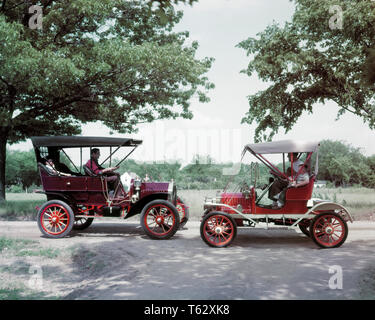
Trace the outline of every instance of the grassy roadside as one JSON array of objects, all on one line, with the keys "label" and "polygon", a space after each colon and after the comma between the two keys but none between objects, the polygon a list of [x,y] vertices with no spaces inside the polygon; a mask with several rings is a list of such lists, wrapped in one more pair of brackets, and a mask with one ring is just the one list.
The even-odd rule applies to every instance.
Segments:
[{"label": "grassy roadside", "polygon": [[6,220],[10,221],[15,220],[36,220],[37,212],[36,207],[41,206],[46,200],[46,196],[42,194],[11,193],[6,195],[7,202],[0,204],[0,220]]},{"label": "grassy roadside", "polygon": [[[46,248],[40,247],[39,241],[23,239],[16,239],[4,237],[0,237],[0,300],[21,300],[58,299],[58,298],[43,290],[43,287],[38,286],[37,280],[39,270],[43,270],[40,266],[42,262],[49,260],[53,260],[59,257],[62,253],[61,249],[51,248]],[[43,277],[42,272],[40,277]]]}]

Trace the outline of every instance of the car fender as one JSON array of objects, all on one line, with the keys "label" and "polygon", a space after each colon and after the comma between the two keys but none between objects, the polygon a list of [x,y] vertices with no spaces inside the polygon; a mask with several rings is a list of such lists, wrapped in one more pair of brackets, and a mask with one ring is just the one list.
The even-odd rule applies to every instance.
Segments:
[{"label": "car fender", "polygon": [[313,207],[309,209],[308,213],[313,213],[318,214],[321,212],[333,211],[337,213],[346,221],[354,222],[353,221],[353,219],[348,210],[343,206],[339,204],[333,202],[325,201],[321,200],[323,201],[316,203]]},{"label": "car fender", "polygon": [[139,200],[130,208],[129,212],[126,217],[128,218],[137,214],[141,212],[144,207],[145,206],[150,202],[154,200],[159,200],[157,199],[164,200],[168,200],[168,194],[166,193],[154,193],[143,197]]}]

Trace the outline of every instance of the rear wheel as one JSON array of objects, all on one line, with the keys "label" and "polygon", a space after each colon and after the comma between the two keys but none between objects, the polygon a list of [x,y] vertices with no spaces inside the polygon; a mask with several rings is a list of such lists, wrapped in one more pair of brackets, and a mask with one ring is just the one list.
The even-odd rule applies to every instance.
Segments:
[{"label": "rear wheel", "polygon": [[95,218],[75,218],[74,224],[73,227],[74,230],[83,230],[89,227],[92,223],[94,219]]},{"label": "rear wheel", "polygon": [[69,234],[73,227],[74,221],[74,215],[73,211],[69,205],[62,201],[58,200],[52,200],[45,203],[39,210],[37,220],[40,231],[46,236],[50,238],[60,238],[64,237]]},{"label": "rear wheel", "polygon": [[309,237],[310,237],[309,225],[302,223],[301,223],[297,225],[299,226],[299,227],[303,234],[304,234]]},{"label": "rear wheel", "polygon": [[177,210],[175,206],[170,202],[165,200],[154,200],[147,204],[143,209],[141,213],[141,225],[148,236],[154,239],[169,239],[175,234],[179,227],[180,223],[179,215]]},{"label": "rear wheel", "polygon": [[236,236],[237,231],[237,227],[235,222],[233,218],[229,215],[224,213],[216,212],[211,212],[203,217],[200,228],[201,237],[206,244],[213,247],[225,247],[231,244]]},{"label": "rear wheel", "polygon": [[316,216],[311,222],[310,229],[310,233],[311,237],[316,244],[323,248],[333,248],[341,246],[345,241],[347,237],[348,233],[348,229],[346,221],[338,214],[333,212],[331,213],[322,213]]}]

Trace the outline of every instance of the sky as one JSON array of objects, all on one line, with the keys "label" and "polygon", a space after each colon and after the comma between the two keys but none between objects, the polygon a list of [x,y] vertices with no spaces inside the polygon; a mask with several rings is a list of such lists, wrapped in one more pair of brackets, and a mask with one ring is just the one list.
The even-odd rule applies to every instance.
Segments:
[{"label": "sky", "polygon": [[[218,162],[238,162],[244,145],[253,141],[256,124],[241,124],[241,120],[249,108],[247,97],[248,96],[266,88],[266,84],[259,80],[256,75],[250,77],[239,72],[246,68],[250,60],[245,51],[235,46],[240,42],[257,34],[274,22],[282,24],[291,19],[294,11],[294,4],[288,0],[201,0],[192,6],[179,4],[178,8],[184,10],[184,17],[176,27],[176,31],[190,31],[190,41],[198,40],[199,46],[197,58],[212,57],[216,59],[207,75],[210,81],[215,84],[215,89],[209,91],[210,103],[201,103],[196,99],[191,100],[191,109],[195,117],[191,120],[184,119],[156,121],[152,124],[140,124],[138,133],[125,135],[116,134],[115,136],[128,136],[144,140],[143,144],[132,155],[132,159],[152,162],[176,159],[185,164],[189,163],[195,154],[209,155]],[[353,115],[345,114],[336,122],[338,108],[334,102],[329,102],[324,105],[316,104],[312,114],[304,113],[293,128],[286,134],[282,128],[273,139],[274,141],[288,139],[313,141],[326,139],[343,141],[361,150],[363,154],[367,156],[375,154],[375,131],[371,131],[361,119]],[[86,136],[110,136],[110,130],[98,123],[83,126],[82,134]],[[12,149],[28,150],[32,147],[30,141],[11,146]]]}]

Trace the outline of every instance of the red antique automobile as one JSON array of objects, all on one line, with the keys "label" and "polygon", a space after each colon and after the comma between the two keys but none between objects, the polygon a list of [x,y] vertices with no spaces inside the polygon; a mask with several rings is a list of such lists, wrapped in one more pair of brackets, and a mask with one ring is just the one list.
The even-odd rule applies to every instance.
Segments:
[{"label": "red antique automobile", "polygon": [[[308,236],[319,246],[323,248],[332,248],[341,246],[346,240],[348,233],[347,221],[353,221],[349,211],[340,204],[318,199],[312,199],[315,178],[318,172],[318,142],[283,141],[254,144],[246,145],[243,152],[242,159],[248,152],[257,158],[258,162],[250,164],[252,181],[246,180],[253,185],[249,187],[246,183],[242,184],[233,192],[224,191],[213,198],[206,198],[204,206],[205,211],[201,222],[200,231],[202,239],[209,245],[215,247],[225,247],[232,243],[237,233],[237,227],[254,227],[260,223],[265,224],[267,229],[270,223],[292,227],[298,226],[304,234]],[[270,191],[275,183],[279,183],[285,180],[287,185],[281,193],[284,200],[280,206],[264,201],[266,193],[270,197]],[[273,177],[270,177],[268,184],[263,187],[261,193],[257,194],[256,190],[259,177],[259,163],[262,163],[268,167]],[[272,154],[282,154],[282,167],[274,165],[263,156]],[[304,186],[295,186],[295,182],[303,167],[309,176]],[[290,168],[286,170],[285,153],[290,156]],[[315,167],[312,171],[311,161],[314,153],[316,153]],[[293,169],[298,161],[301,165],[297,172]]]},{"label": "red antique automobile", "polygon": [[[90,148],[90,153],[86,157],[90,156],[92,148],[102,148],[106,147],[110,149],[109,156],[100,165],[109,161],[111,166],[113,155],[121,148],[131,148],[130,152],[115,166],[119,166],[143,141],[140,140],[121,138],[66,136],[43,136],[31,138],[36,155],[43,191],[39,191],[47,195],[47,202],[39,209],[37,221],[39,228],[43,235],[52,238],[59,238],[67,236],[72,229],[82,230],[90,226],[94,219],[105,217],[115,217],[126,219],[141,213],[141,224],[146,234],[154,239],[167,239],[173,236],[179,228],[187,222],[189,215],[188,208],[177,195],[176,185],[172,182],[148,182],[136,179],[131,179],[128,190],[120,181],[116,188],[115,192],[110,192],[107,180],[104,175],[96,175],[87,166],[82,164],[82,148]],[[80,152],[80,165],[78,169],[64,149],[78,148]],[[59,159],[62,154],[70,161],[74,169],[70,168]],[[48,167],[47,157],[53,161],[55,168]]]}]

